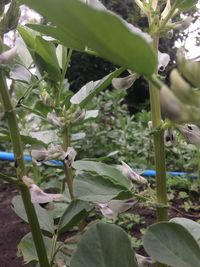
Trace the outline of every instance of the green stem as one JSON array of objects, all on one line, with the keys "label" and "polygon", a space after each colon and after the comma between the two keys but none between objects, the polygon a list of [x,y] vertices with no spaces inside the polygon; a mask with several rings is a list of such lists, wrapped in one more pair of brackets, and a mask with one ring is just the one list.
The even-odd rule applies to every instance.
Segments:
[{"label": "green stem", "polygon": [[66,73],[68,68],[72,53],[72,49],[69,49],[69,52],[68,52],[66,60],[64,65],[62,71],[60,82],[56,97],[56,107],[59,107],[60,105],[60,99],[62,88]]},{"label": "green stem", "polygon": [[[3,103],[5,113],[8,123],[10,134],[12,144],[14,153],[16,170],[19,183],[22,182],[22,179],[25,174],[25,166],[23,158],[23,151],[21,139],[18,127],[16,115],[11,102],[5,78],[1,69],[0,74],[0,91],[1,99]],[[24,205],[27,215],[31,230],[36,249],[39,261],[41,267],[45,266],[46,267],[50,267],[49,264],[43,239],[36,213],[33,205],[31,202],[29,190],[24,184],[20,186],[20,189]]]},{"label": "green stem", "polygon": [[20,182],[16,179],[12,177],[10,177],[1,173],[0,174],[0,180],[2,180],[17,186],[21,185],[20,184]]},{"label": "green stem", "polygon": [[[154,144],[155,159],[156,177],[156,193],[157,203],[156,207],[157,217],[157,221],[159,222],[168,220],[167,194],[166,177],[165,154],[164,136],[164,132],[162,129],[158,131],[155,131],[153,136]],[[151,113],[153,129],[158,128],[162,123],[161,115],[160,100],[159,95],[161,93],[157,89],[158,85],[160,89],[160,85],[155,78],[157,73],[153,75],[149,85],[150,95]],[[158,53],[158,45],[159,39],[157,36],[153,36],[153,48],[156,54]],[[157,262],[157,267],[166,267],[166,265]]]},{"label": "green stem", "polygon": [[[73,190],[73,177],[71,168],[67,166],[68,165],[64,163],[64,168],[65,178],[68,188],[71,199],[75,198],[74,197]],[[63,150],[66,151],[67,151],[67,148],[70,147],[70,129],[68,126],[63,132]]]},{"label": "green stem", "polygon": [[58,237],[58,234],[54,234],[52,241],[52,246],[50,260],[50,266],[54,265],[53,264],[54,259],[56,250],[56,246]]},{"label": "green stem", "polygon": [[[155,154],[156,176],[156,185],[157,205],[158,203],[157,210],[157,221],[166,221],[168,220],[167,197],[166,176],[165,155],[165,148],[164,141],[163,130],[159,130],[161,131],[155,131],[154,134],[154,148]],[[155,85],[150,82],[150,96],[151,110],[153,129],[157,128],[161,125],[162,121],[161,116],[160,102],[159,95],[159,91],[155,86]],[[153,48],[156,52],[157,54],[158,48],[158,39],[157,37],[153,37]]]}]

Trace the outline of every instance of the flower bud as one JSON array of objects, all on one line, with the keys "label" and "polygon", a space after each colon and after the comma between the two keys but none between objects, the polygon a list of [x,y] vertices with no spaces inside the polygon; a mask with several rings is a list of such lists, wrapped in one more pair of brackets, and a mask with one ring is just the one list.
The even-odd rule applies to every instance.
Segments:
[{"label": "flower bud", "polygon": [[4,16],[2,21],[0,22],[3,24],[4,28],[4,33],[6,33],[17,28],[19,17],[20,19],[20,11],[19,4],[17,0],[12,0],[9,7],[7,12]]},{"label": "flower bud", "polygon": [[44,105],[49,106],[53,105],[52,104],[51,98],[49,94],[46,90],[45,88],[41,93],[41,97],[42,101],[44,104]]},{"label": "flower bud", "polygon": [[139,74],[134,73],[132,74],[122,78],[113,78],[112,80],[112,84],[115,89],[127,89],[131,87],[139,76],[137,75]]},{"label": "flower bud", "polygon": [[80,109],[76,111],[73,116],[73,123],[77,123],[82,121],[85,117],[86,113],[86,110],[84,109],[80,110],[82,109]]}]

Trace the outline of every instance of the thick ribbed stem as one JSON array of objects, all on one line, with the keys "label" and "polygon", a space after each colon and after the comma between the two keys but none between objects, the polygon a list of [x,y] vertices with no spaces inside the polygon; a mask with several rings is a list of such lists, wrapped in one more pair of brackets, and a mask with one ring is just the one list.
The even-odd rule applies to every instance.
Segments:
[{"label": "thick ribbed stem", "polygon": [[[73,178],[72,171],[70,167],[69,168],[65,162],[64,164],[64,168],[65,178],[68,188],[71,199],[75,198],[74,197],[73,190]],[[63,150],[66,151],[67,151],[68,147],[70,147],[70,129],[68,126],[63,132]]]},{"label": "thick ribbed stem", "polygon": [[24,205],[27,215],[31,230],[34,242],[38,257],[40,266],[43,267],[50,267],[47,256],[45,247],[36,213],[33,205],[31,202],[29,190],[24,184],[21,184],[23,176],[25,175],[25,168],[23,156],[23,151],[21,139],[18,127],[16,115],[11,103],[11,102],[7,86],[4,76],[1,69],[0,74],[0,92],[1,98],[4,108],[6,118],[8,123],[11,141],[12,142],[13,150],[15,158],[15,164],[22,197]]},{"label": "thick ribbed stem", "polygon": [[[155,159],[156,177],[156,188],[157,204],[156,208],[157,214],[157,221],[159,222],[168,220],[167,196],[166,177],[165,152],[164,139],[163,130],[157,130],[159,131],[154,131],[154,136],[153,134],[154,142]],[[150,82],[149,86],[150,94],[151,114],[153,129],[154,129],[158,128],[161,124],[162,122],[161,118],[161,114],[159,94],[159,90],[155,86],[154,84]],[[156,54],[158,54],[158,40],[160,40],[156,37],[153,37],[153,48]],[[167,266],[160,263],[157,263],[157,267],[165,267]]]}]

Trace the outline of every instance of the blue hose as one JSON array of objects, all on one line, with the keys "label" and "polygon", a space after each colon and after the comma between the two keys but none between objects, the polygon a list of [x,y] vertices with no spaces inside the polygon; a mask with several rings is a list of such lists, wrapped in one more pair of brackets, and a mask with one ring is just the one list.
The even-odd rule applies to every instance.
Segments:
[{"label": "blue hose", "polygon": [[[9,161],[14,161],[14,154],[9,152],[0,152],[0,160]],[[154,170],[146,170],[140,174],[147,177],[155,177],[156,173],[156,171]],[[184,176],[189,174],[185,172],[184,172],[167,172],[169,175],[174,176]],[[64,164],[60,161],[55,160],[50,160],[49,162],[57,165],[61,165]],[[26,161],[30,161],[32,160],[31,156],[27,155],[24,155],[24,160]]]}]

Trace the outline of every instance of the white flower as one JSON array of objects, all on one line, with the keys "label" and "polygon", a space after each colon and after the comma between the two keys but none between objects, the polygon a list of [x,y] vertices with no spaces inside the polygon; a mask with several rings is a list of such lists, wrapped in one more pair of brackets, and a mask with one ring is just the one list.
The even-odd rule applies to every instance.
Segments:
[{"label": "white flower", "polygon": [[140,184],[146,184],[147,182],[147,180],[143,177],[141,176],[132,169],[129,165],[122,161],[121,160],[122,165],[120,169],[121,169],[123,175],[127,177],[132,180],[132,181],[137,183]]},{"label": "white flower", "polygon": [[167,66],[168,65],[170,60],[170,56],[166,53],[161,53],[159,50],[158,53],[158,70],[160,71],[164,71]]},{"label": "white flower", "polygon": [[75,158],[77,154],[74,148],[72,147],[68,147],[67,151],[64,153],[63,158],[65,164],[69,167],[71,167],[71,165],[74,161]]},{"label": "white flower", "polygon": [[1,54],[0,55],[0,64],[8,64],[16,57],[17,53],[17,46],[14,47],[6,51]]},{"label": "white flower", "polygon": [[34,203],[39,203],[39,204],[51,202],[56,201],[64,201],[64,195],[62,194],[57,194],[45,193],[41,188],[36,185],[32,179],[26,176],[25,175],[22,179],[23,181],[28,187],[30,191],[31,197],[31,202]]},{"label": "white flower", "polygon": [[132,207],[132,206],[137,202],[132,200],[134,199],[130,199],[128,200],[112,200],[107,203],[97,203],[98,207],[99,207],[101,212],[105,217],[113,219],[117,219],[116,218],[118,215],[119,214],[126,211]]},{"label": "white flower", "polygon": [[139,254],[135,254],[136,260],[137,258],[138,267],[154,267],[155,265],[155,261],[150,257],[145,257]]},{"label": "white flower", "polygon": [[190,144],[196,145],[200,145],[200,129],[197,125],[193,124],[186,124],[182,126],[179,126],[178,128],[186,140],[187,143]]},{"label": "white flower", "polygon": [[63,201],[64,199],[64,195],[60,194],[56,194],[46,193],[35,184],[34,184],[30,186],[31,202],[34,203],[39,203],[39,204],[51,202],[56,201]]},{"label": "white flower", "polygon": [[170,130],[169,128],[165,130],[164,133],[164,142],[166,146],[172,145],[176,145],[176,132],[171,129]]},{"label": "white flower", "polygon": [[32,149],[31,152],[32,161],[35,163],[41,162],[47,160],[48,158],[48,152],[45,148],[42,148],[38,149]]},{"label": "white flower", "polygon": [[47,120],[52,124],[55,126],[60,127],[62,126],[62,117],[58,117],[55,111],[50,112],[52,113],[49,112],[47,115]]}]

